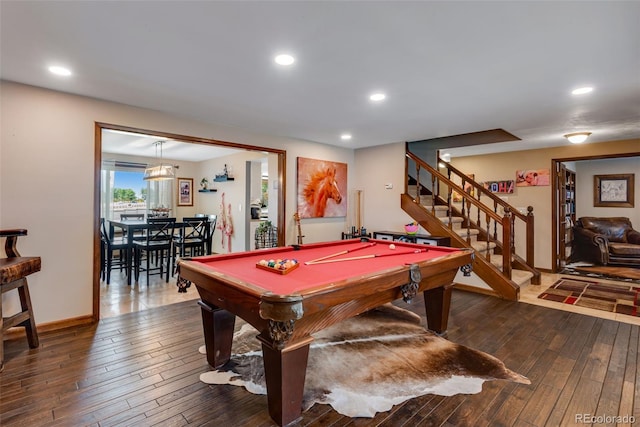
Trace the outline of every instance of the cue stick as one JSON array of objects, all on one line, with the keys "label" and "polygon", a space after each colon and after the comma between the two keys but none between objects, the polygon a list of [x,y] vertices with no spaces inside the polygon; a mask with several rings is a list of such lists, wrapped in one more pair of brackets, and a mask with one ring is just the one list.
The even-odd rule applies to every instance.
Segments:
[{"label": "cue stick", "polygon": [[345,258],[339,259],[328,259],[314,262],[310,264],[327,263],[338,262],[356,260],[381,257],[388,256],[402,255],[411,254],[415,254],[428,251],[428,247],[424,249],[419,249],[400,252],[387,253],[379,254],[373,254],[354,257]]},{"label": "cue stick", "polygon": [[339,252],[322,257],[312,260],[305,262],[306,265],[312,264],[331,258],[342,255],[360,250],[366,248],[374,246],[378,243],[372,242],[357,248],[344,250]]}]

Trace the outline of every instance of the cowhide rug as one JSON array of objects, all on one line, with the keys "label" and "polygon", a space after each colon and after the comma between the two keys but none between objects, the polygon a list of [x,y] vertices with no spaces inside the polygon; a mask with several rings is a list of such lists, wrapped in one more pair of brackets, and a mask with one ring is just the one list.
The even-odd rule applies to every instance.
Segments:
[{"label": "cowhide rug", "polygon": [[[488,354],[453,343],[424,329],[418,315],[389,304],[339,323],[314,335],[315,340],[311,346],[306,376],[303,411],[318,403],[329,404],[339,413],[352,417],[373,417],[376,413],[390,410],[392,406],[421,395],[432,394],[447,396],[479,393],[485,380],[506,380],[529,385],[529,379],[510,370],[498,359]],[[253,394],[266,394],[261,347],[256,337],[257,331],[241,320],[234,335],[232,360],[219,370],[201,374],[200,380],[209,384],[230,384],[243,386]],[[205,353],[204,345],[199,352]]]}]

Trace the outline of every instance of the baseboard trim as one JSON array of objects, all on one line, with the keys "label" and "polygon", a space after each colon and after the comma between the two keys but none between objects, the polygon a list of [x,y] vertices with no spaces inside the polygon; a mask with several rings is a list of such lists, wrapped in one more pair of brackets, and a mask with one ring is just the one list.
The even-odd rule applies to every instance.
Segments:
[{"label": "baseboard trim", "polygon": [[[82,316],[58,321],[39,324],[36,327],[38,334],[69,328],[95,323],[94,319],[92,315]],[[13,339],[22,337],[26,337],[26,331],[24,327],[18,327],[9,328],[4,334],[4,339]]]}]

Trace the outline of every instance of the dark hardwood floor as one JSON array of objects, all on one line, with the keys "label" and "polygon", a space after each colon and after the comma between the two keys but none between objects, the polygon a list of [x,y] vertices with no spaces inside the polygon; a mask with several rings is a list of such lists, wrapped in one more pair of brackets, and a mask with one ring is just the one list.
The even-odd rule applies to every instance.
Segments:
[{"label": "dark hardwood floor", "polygon": [[[235,386],[210,386],[199,382],[199,374],[209,369],[204,356],[197,352],[203,343],[200,313],[195,301],[188,301],[104,319],[99,324],[40,334],[40,349],[29,350],[24,337],[5,342],[6,368],[0,375],[0,426],[147,426],[156,425],[273,426],[266,407],[266,396],[255,396]],[[638,371],[639,326],[632,325],[461,291],[454,291],[448,339],[496,355],[510,368],[528,377],[533,383],[529,386],[496,381],[486,383],[479,394],[448,397],[428,395],[413,399],[371,419],[352,419],[339,415],[326,405],[316,405],[304,414],[299,426],[549,426],[576,425],[576,415],[608,416],[629,415],[640,421],[640,383]],[[418,297],[410,307],[424,317],[423,301]]]}]

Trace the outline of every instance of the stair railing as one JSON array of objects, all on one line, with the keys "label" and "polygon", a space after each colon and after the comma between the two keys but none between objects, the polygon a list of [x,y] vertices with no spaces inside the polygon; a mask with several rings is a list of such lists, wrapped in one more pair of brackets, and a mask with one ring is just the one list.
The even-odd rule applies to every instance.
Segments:
[{"label": "stair railing", "polygon": [[[420,178],[421,170],[430,176],[430,191],[432,195],[430,210],[434,216],[437,196],[445,202],[448,208],[448,225],[451,230],[453,226],[452,218],[454,210],[453,201],[453,192],[457,193],[462,199],[461,214],[465,220],[464,225],[467,229],[466,240],[469,245],[471,228],[478,228],[482,233],[486,241],[485,259],[490,262],[491,252],[488,245],[492,241],[499,243],[502,247],[502,272],[511,279],[512,256],[516,256],[532,269],[534,269],[534,240],[533,236],[534,224],[533,208],[528,206],[526,215],[522,213],[453,166],[438,159],[439,165],[446,168],[447,176],[435,169],[414,154],[407,150],[405,162],[406,173],[409,177],[409,159],[415,163],[415,178],[417,182],[415,203],[421,204],[420,196],[422,184]],[[525,257],[517,256],[515,233],[516,233],[516,221],[520,221],[524,225],[525,243]],[[471,220],[472,206],[477,214],[475,220]],[[453,174],[462,184],[458,184],[451,179]],[[501,208],[503,215],[498,213]],[[406,187],[405,192],[409,193]]]}]

